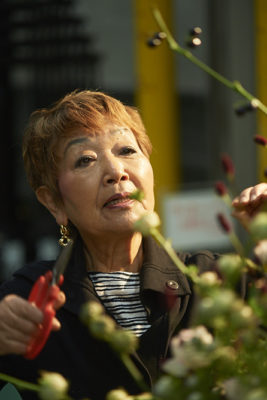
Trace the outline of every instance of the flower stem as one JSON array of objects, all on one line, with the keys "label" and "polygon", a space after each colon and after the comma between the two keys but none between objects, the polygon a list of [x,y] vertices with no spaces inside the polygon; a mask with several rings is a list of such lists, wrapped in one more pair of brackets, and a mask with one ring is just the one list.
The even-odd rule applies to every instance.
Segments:
[{"label": "flower stem", "polygon": [[197,274],[194,273],[185,266],[185,265],[177,255],[172,246],[170,242],[163,237],[159,231],[155,228],[153,228],[150,233],[154,238],[165,250],[175,264],[182,273],[189,277],[196,283],[198,279]]},{"label": "flower stem", "polygon": [[174,38],[168,28],[159,10],[156,7],[153,11],[154,17],[158,24],[161,30],[166,33],[166,38],[170,48],[180,54],[186,58],[198,67],[218,81],[227,87],[238,93],[249,101],[256,101],[257,107],[259,109],[265,114],[267,115],[267,107],[258,99],[244,88],[239,81],[231,81],[213,69],[193,55],[189,50],[182,48]]},{"label": "flower stem", "polygon": [[34,391],[39,391],[40,388],[39,385],[24,381],[14,377],[1,373],[0,374],[0,379],[7,382],[11,383],[20,388],[29,390]]},{"label": "flower stem", "polygon": [[144,381],[143,377],[127,353],[123,353],[119,355],[123,363],[140,388],[141,389],[147,392],[148,388]]}]

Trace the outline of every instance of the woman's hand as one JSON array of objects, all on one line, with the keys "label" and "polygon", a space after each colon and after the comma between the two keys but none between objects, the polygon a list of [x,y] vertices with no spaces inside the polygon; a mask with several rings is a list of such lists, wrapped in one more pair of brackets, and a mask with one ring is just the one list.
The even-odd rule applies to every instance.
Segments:
[{"label": "woman's hand", "polygon": [[235,218],[236,217],[245,227],[257,213],[262,210],[263,206],[267,204],[267,183],[260,183],[255,186],[247,188],[240,193],[240,195],[235,198],[232,203],[234,210],[232,214]]},{"label": "woman's hand", "polygon": [[[0,303],[0,355],[13,354],[25,354],[29,343],[31,339],[38,327],[38,324],[41,324],[43,319],[43,313],[35,305],[30,303],[26,300],[16,295],[10,294],[5,297]],[[65,301],[65,296],[63,292],[60,292],[55,305],[55,309],[61,308]],[[54,330],[60,330],[60,322],[54,317],[52,328]]]}]

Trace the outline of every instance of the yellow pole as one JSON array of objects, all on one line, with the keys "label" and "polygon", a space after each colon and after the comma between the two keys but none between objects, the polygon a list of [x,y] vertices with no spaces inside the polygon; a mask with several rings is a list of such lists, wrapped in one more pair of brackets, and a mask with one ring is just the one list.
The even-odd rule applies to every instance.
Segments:
[{"label": "yellow pole", "polygon": [[[145,0],[134,0],[133,4],[135,8],[136,68],[137,85],[136,94],[136,104],[142,115],[148,134],[151,139],[153,146],[153,151],[151,160],[155,176],[155,186],[156,198],[166,191],[177,189],[179,183],[181,178],[178,132],[178,103],[175,88],[174,59],[174,55],[164,40],[160,46],[153,48],[147,47],[147,41],[154,33],[160,31],[152,15],[152,2]],[[172,1],[168,0],[158,0],[157,5],[163,15],[169,26],[171,26],[172,14]]]},{"label": "yellow pole", "polygon": [[[255,27],[256,63],[257,89],[257,97],[265,104],[267,104],[267,53],[266,51],[267,47],[267,0],[255,0]],[[258,173],[259,181],[267,180],[264,176],[264,171],[267,166],[267,154],[266,149],[259,146],[258,153]],[[267,116],[260,112],[258,112],[257,119],[257,133],[267,138]]]}]

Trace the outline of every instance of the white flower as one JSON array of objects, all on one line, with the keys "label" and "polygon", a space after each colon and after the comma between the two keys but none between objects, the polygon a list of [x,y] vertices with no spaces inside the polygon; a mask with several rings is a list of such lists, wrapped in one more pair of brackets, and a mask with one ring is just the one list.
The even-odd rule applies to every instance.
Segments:
[{"label": "white flower", "polygon": [[179,334],[175,337],[173,338],[171,346],[172,350],[175,354],[176,349],[181,345],[187,342],[191,342],[195,339],[199,340],[202,343],[208,345],[212,343],[213,341],[213,337],[204,326],[200,325],[195,328],[181,330]]},{"label": "white flower", "polygon": [[39,381],[40,386],[39,395],[42,400],[59,400],[63,398],[67,395],[67,390],[68,392],[69,385],[65,378],[61,375],[59,373],[49,372],[43,372],[41,377]]},{"label": "white flower", "polygon": [[138,220],[134,223],[134,230],[137,231],[141,232],[144,236],[151,234],[151,231],[156,228],[159,227],[160,223],[160,219],[157,213],[155,212],[147,212]]},{"label": "white flower", "polygon": [[214,342],[213,337],[204,326],[199,326],[195,328],[183,330],[177,336],[172,339],[171,346],[171,352],[173,357],[165,362],[163,368],[164,371],[178,377],[185,376],[189,370],[206,366],[210,364],[211,360],[210,354],[214,347]]}]

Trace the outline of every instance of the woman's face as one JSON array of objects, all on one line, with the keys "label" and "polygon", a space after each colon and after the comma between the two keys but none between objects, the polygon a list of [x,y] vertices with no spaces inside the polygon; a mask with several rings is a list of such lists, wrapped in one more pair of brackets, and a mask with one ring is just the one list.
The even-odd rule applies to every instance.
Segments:
[{"label": "woman's face", "polygon": [[[60,192],[62,199],[62,205],[56,218],[58,223],[66,224],[68,220],[74,224],[84,238],[88,235],[99,236],[112,233],[125,233],[132,230],[132,225],[144,211],[150,211],[154,209],[153,172],[149,159],[144,155],[138,145],[135,137],[130,129],[113,125],[107,125],[102,134],[89,134],[85,132],[78,133],[74,136],[63,141],[60,145],[59,152],[60,158],[58,182]],[[144,199],[141,203],[135,200],[129,199],[129,195],[138,189],[144,193]]]}]

